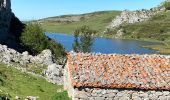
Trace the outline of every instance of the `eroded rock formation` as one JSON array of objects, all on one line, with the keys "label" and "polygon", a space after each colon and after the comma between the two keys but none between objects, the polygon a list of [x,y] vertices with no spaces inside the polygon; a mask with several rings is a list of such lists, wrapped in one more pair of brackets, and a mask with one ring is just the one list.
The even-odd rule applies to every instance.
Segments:
[{"label": "eroded rock formation", "polygon": [[12,15],[11,9],[11,5],[10,0],[3,0],[5,1],[1,4],[3,5],[0,5],[0,42],[3,42],[1,43],[5,42],[8,37],[9,33],[11,19],[13,14]]},{"label": "eroded rock formation", "polygon": [[15,16],[11,9],[11,0],[2,0],[0,7],[0,42],[1,44],[5,44],[13,48],[18,46],[19,42],[18,44],[18,39],[20,35],[20,33],[21,33],[24,26],[20,20]]}]

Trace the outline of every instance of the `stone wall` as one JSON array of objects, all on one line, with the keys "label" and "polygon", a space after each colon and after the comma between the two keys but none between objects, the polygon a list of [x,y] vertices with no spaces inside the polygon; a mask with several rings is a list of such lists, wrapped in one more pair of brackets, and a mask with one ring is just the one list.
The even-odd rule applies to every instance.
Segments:
[{"label": "stone wall", "polygon": [[150,91],[134,90],[118,89],[108,89],[92,88],[75,88],[74,90],[74,94],[72,98],[72,100],[170,100],[170,91]]},{"label": "stone wall", "polygon": [[74,94],[74,89],[71,82],[71,76],[69,72],[69,67],[67,67],[69,65],[67,61],[66,67],[64,68],[64,89],[67,90],[69,97],[72,97]]},{"label": "stone wall", "polygon": [[68,68],[66,66],[64,73],[64,89],[68,91],[68,95],[73,99],[71,100],[170,100],[170,91],[157,91],[151,90],[145,91],[147,90],[141,90],[125,89],[114,89],[92,88],[94,87],[88,88],[89,87],[74,88],[72,85],[70,76],[68,72]]},{"label": "stone wall", "polygon": [[[64,70],[64,89],[68,91],[69,96],[74,100],[170,100],[169,81],[170,61],[170,56],[160,55],[146,55],[148,54],[142,55],[125,55],[115,54],[116,60],[111,58],[115,55],[107,54],[101,54],[96,55],[90,54],[73,53],[69,54],[68,52],[68,57],[67,64]],[[110,65],[109,61],[113,62],[118,61],[118,62],[113,64],[112,68],[116,67],[116,70],[112,70],[111,68],[107,67],[106,66]],[[124,57],[131,58],[133,59],[126,60],[121,58]],[[100,61],[100,60],[107,64],[100,63],[96,63],[96,61]],[[153,67],[160,66],[158,69],[149,69]],[[130,78],[132,77],[128,77],[130,73],[132,73],[133,79]],[[126,75],[125,74],[128,69],[125,68],[130,68]],[[142,70],[140,69],[144,68],[147,71]],[[126,77],[121,78],[124,74]],[[144,83],[144,85],[142,86],[142,80]],[[119,67],[122,66],[123,70]],[[140,74],[144,75],[145,76],[141,76]],[[152,88],[154,87],[159,87],[157,88]],[[124,63],[128,63],[129,64],[124,64]],[[104,78],[107,76],[107,79]],[[96,66],[93,64],[97,64]],[[145,74],[147,73],[149,74],[147,75]],[[103,72],[106,71],[106,73]],[[114,74],[114,76],[111,75]],[[129,67],[134,67],[132,68]],[[93,70],[95,69],[96,71]],[[135,70],[134,72],[132,71]],[[112,85],[109,84],[111,83]],[[131,84],[128,83],[133,83]],[[161,87],[162,84],[162,89]]]},{"label": "stone wall", "polygon": [[[68,71],[69,69],[67,68],[69,67],[65,67],[64,74],[64,89],[68,91],[68,95],[73,99],[71,100],[170,100],[170,91],[160,91],[148,90],[126,89],[114,89],[102,88],[84,87],[77,88],[72,86],[70,74]],[[67,66],[67,65],[69,64],[65,65]]]}]

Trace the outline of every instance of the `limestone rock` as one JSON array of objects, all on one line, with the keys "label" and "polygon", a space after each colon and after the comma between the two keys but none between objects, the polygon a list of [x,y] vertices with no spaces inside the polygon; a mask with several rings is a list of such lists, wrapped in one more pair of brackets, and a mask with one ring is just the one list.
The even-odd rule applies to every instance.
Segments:
[{"label": "limestone rock", "polygon": [[53,64],[53,59],[52,54],[50,50],[43,50],[41,54],[40,54],[36,56],[40,59],[38,60],[44,64],[48,65]]},{"label": "limestone rock", "polygon": [[47,71],[46,69],[45,74],[47,78],[47,80],[53,83],[55,83],[62,84],[63,82],[62,76],[63,76],[62,70],[62,66],[60,65],[55,64],[51,64],[50,66],[49,64]]},{"label": "limestone rock", "polygon": [[42,51],[43,52],[36,56],[28,55],[30,54],[26,51],[22,53],[20,53],[16,51],[13,49],[8,48],[6,45],[1,45],[0,43],[0,62],[2,62],[9,65],[15,66],[15,64],[17,64],[21,66],[21,68],[18,68],[25,72],[28,70],[22,68],[22,66],[36,65],[37,64],[41,66],[48,66],[48,68],[43,70],[46,72],[43,74],[47,75],[43,77],[46,77],[50,82],[55,83],[62,84],[63,82],[63,69],[61,65],[57,65],[55,59],[54,61],[53,56],[50,50],[46,50]]},{"label": "limestone rock", "polygon": [[160,12],[160,11],[164,11],[165,9],[166,8],[161,5],[158,6],[153,8],[152,8],[149,10],[145,10],[145,9],[133,11],[125,10],[118,16],[114,19],[113,20],[107,28],[108,29],[110,29],[118,27],[125,23],[131,23],[129,24],[140,22],[145,21],[149,19],[154,15]]},{"label": "limestone rock", "polygon": [[11,4],[10,0],[4,0],[4,1],[3,5],[0,5],[0,25],[1,23],[0,28],[0,43],[7,41],[9,33],[8,32],[10,27],[10,23],[12,16],[11,8]]},{"label": "limestone rock", "polygon": [[17,97],[16,95],[15,100],[21,100],[21,99],[18,95]]},{"label": "limestone rock", "polygon": [[37,100],[39,98],[37,97],[32,96],[28,96],[24,99],[27,100]]},{"label": "limestone rock", "polygon": [[152,16],[156,14],[156,12],[148,10],[134,11],[130,11],[126,10],[122,12],[121,15],[116,17],[108,27],[108,28],[112,28],[119,27],[121,24],[126,23],[132,23],[141,22],[147,20],[152,17]]}]

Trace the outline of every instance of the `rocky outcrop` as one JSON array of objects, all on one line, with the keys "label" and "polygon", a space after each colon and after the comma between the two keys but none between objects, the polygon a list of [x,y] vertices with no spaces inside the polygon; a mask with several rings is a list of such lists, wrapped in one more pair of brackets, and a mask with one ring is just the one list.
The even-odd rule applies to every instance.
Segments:
[{"label": "rocky outcrop", "polygon": [[24,25],[15,15],[12,11],[11,8],[11,0],[1,0],[0,9],[0,44],[4,44],[16,49],[20,48],[19,47],[19,37],[24,27]]},{"label": "rocky outcrop", "polygon": [[[57,65],[55,59],[54,60],[52,54],[50,50],[46,50],[42,51],[42,53],[38,55],[34,56],[30,55],[29,54],[27,51],[22,53],[20,53],[16,51],[13,49],[8,48],[6,45],[1,45],[0,43],[0,62],[7,64],[10,66],[16,67],[16,68],[21,70],[27,72],[34,74],[37,74],[35,73],[34,72],[34,67],[32,72],[31,72],[26,68],[23,66],[35,66],[44,68],[42,71],[43,75],[39,75],[41,76],[45,75],[45,77],[48,81],[53,83],[62,84],[63,82],[62,76],[63,78],[62,69],[63,69],[61,65]],[[44,66],[48,66],[46,68],[42,67]]]},{"label": "rocky outcrop", "polygon": [[156,7],[149,10],[145,10],[145,9],[134,11],[130,11],[126,10],[124,11],[118,16],[113,20],[107,28],[110,29],[119,27],[123,24],[128,23],[130,24],[140,22],[145,21],[149,19],[154,15],[163,10],[165,10],[165,8],[161,6],[160,7]]},{"label": "rocky outcrop", "polygon": [[47,65],[53,64],[54,62],[52,58],[51,52],[50,50],[46,50],[42,51],[42,53],[36,56],[29,55],[27,51],[22,53],[20,53],[16,51],[13,49],[7,48],[7,46],[5,45],[0,45],[0,62],[4,62],[3,63],[11,65],[13,63],[17,63],[24,66],[29,64],[30,63],[35,63]]},{"label": "rocky outcrop", "polygon": [[63,69],[61,65],[53,64],[51,64],[51,66],[50,64],[45,72],[46,78],[47,76],[48,81],[55,84],[56,83],[60,84],[63,83]]},{"label": "rocky outcrop", "polygon": [[0,5],[0,43],[4,43],[7,39],[9,35],[9,32],[11,19],[13,15],[13,13],[11,11],[11,4],[10,0],[3,0],[5,1],[1,4],[3,5]]}]

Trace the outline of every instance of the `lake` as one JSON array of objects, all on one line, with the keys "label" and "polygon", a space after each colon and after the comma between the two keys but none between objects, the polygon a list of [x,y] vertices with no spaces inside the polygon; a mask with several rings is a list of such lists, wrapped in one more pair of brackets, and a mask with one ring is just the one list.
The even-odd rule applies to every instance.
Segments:
[{"label": "lake", "polygon": [[[99,53],[110,54],[110,53],[127,54],[152,54],[157,53],[156,51],[141,47],[141,46],[146,45],[151,45],[156,43],[142,41],[132,40],[113,39],[98,37],[97,38],[96,36],[95,41],[92,47],[92,52]],[[72,44],[74,40],[74,36],[73,35],[69,35],[56,33],[46,33],[46,35],[50,38],[51,38],[60,43],[64,46],[67,51],[71,51],[73,50],[72,48]]]}]

